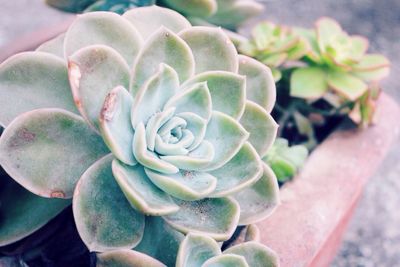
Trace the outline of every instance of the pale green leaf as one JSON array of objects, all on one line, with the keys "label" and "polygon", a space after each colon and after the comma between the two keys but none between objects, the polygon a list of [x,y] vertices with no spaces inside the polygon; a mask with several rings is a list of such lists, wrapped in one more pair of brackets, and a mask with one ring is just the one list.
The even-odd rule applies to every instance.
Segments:
[{"label": "pale green leaf", "polygon": [[78,16],[77,18],[69,28],[66,34],[64,48],[65,57],[67,58],[80,49],[92,45],[105,45],[111,47],[123,57],[129,65],[132,65],[142,46],[143,41],[140,35],[130,22],[123,18],[121,16],[111,12],[91,12]]},{"label": "pale green leaf", "polygon": [[156,6],[151,6],[147,7],[144,7],[132,9],[123,14],[123,17],[132,23],[134,26],[140,33],[144,40],[145,40],[154,32],[163,26],[176,33],[177,33],[191,26],[188,20],[180,14],[175,11],[169,9]]},{"label": "pale green leaf", "polygon": [[212,258],[221,254],[221,250],[216,241],[211,238],[207,236],[200,235],[194,234],[188,234],[182,242],[179,248],[176,265],[176,267],[195,267],[202,266],[208,260]]},{"label": "pale green leaf", "polygon": [[68,79],[68,74],[66,64],[62,59],[44,52],[25,52],[14,56],[8,59],[0,65],[0,122],[1,126],[5,127],[17,116],[25,112],[40,108],[61,108],[76,113],[78,113],[73,100]]},{"label": "pale green leaf", "polygon": [[144,216],[131,207],[114,178],[111,169],[112,155],[109,155],[99,160],[90,167],[82,176],[74,192],[73,205],[73,212],[77,228],[80,236],[90,251],[103,252],[118,249],[131,249],[139,243],[143,235],[144,227]]},{"label": "pale green leaf", "polygon": [[306,67],[297,69],[292,73],[290,81],[290,96],[308,99],[317,99],[321,97],[326,93],[328,89],[327,76],[324,70],[317,67]]},{"label": "pale green leaf", "polygon": [[219,28],[197,26],[181,31],[179,35],[190,47],[193,53],[196,67],[195,72],[196,74],[208,71],[219,70],[237,73],[238,69],[238,61],[236,48],[225,33]]},{"label": "pale green leaf", "polygon": [[37,109],[18,116],[4,131],[0,140],[0,159],[2,167],[19,183],[35,194],[46,197],[71,198],[75,185],[80,177],[89,166],[101,157],[107,154],[108,150],[100,136],[90,129],[81,117],[67,111],[59,109]]},{"label": "pale green leaf", "polygon": [[159,216],[177,212],[179,208],[174,202],[170,196],[155,186],[146,174],[142,165],[131,166],[125,165],[116,160],[114,160],[112,164],[112,171],[115,178],[128,200],[134,208],[147,215]]}]

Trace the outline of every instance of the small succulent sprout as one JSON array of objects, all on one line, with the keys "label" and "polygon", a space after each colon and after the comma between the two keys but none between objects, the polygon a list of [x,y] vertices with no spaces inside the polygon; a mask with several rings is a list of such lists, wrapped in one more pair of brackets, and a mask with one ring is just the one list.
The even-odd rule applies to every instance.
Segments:
[{"label": "small succulent sprout", "polygon": [[347,101],[355,102],[368,91],[368,83],[377,82],[389,74],[389,60],[380,54],[366,54],[368,47],[368,40],[364,37],[355,35],[351,36],[347,34],[335,20],[328,18],[321,18],[316,23],[315,30],[298,29],[294,30],[308,40],[311,48],[306,56],[309,66],[302,68],[296,69],[291,76],[291,95],[295,97],[314,100],[326,97],[328,92],[333,91],[337,96],[338,102],[342,104]]},{"label": "small succulent sprout", "polygon": [[277,138],[274,144],[267,154],[263,159],[272,169],[280,182],[284,182],[289,180],[293,178],[299,171],[304,164],[306,160],[308,155],[308,151],[306,147],[302,145],[297,145],[289,146],[288,141],[283,138]]},{"label": "small succulent sprout", "polygon": [[251,38],[239,45],[239,51],[242,53],[257,59],[271,68],[275,81],[280,81],[282,74],[280,70],[282,64],[292,61],[296,61],[305,56],[310,48],[306,39],[300,35],[295,33],[291,28],[282,25],[278,25],[271,22],[266,21],[258,24],[253,28]]},{"label": "small succulent sprout", "polygon": [[[91,251],[101,252],[137,247],[144,252],[162,258],[157,251],[152,251],[148,233],[160,228],[170,230],[165,239],[176,245],[181,237],[178,232],[203,234],[221,241],[229,239],[238,225],[255,223],[267,217],[279,203],[277,180],[270,168],[261,160],[275,140],[277,125],[270,114],[275,101],[275,88],[270,70],[255,60],[238,54],[233,44],[220,28],[194,27],[180,14],[169,9],[153,6],[133,9],[122,16],[109,12],[93,12],[79,16],[64,35],[41,46],[38,51],[19,54],[0,65],[0,92],[2,101],[0,121],[5,130],[0,139],[0,163],[12,178],[31,192],[47,198],[73,198],[73,213],[80,236]],[[163,224],[145,219],[145,215],[162,218]],[[163,262],[171,262],[171,254]]]},{"label": "small succulent sprout", "polygon": [[185,267],[189,266],[194,267],[222,267],[227,266],[250,267],[275,267],[279,266],[279,259],[275,252],[260,243],[253,241],[243,243],[233,246],[222,252],[217,242],[209,237],[195,234],[188,234],[182,242],[179,248],[176,264],[175,267]]}]

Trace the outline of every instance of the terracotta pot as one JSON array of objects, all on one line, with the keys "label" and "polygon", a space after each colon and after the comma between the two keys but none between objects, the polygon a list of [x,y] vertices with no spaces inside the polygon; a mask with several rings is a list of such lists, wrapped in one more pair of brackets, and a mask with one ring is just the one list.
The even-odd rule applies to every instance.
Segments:
[{"label": "terracotta pot", "polygon": [[[281,189],[281,204],[270,218],[258,224],[261,231],[261,241],[277,252],[280,257],[282,267],[323,267],[328,266],[336,253],[347,225],[355,209],[367,181],[377,169],[400,131],[400,109],[396,102],[387,95],[382,94],[378,102],[377,119],[377,124],[365,130],[354,129],[348,130],[343,129],[335,132],[322,143],[310,156],[300,175]],[[25,36],[0,50],[0,62],[18,52],[33,50],[42,43],[54,37],[65,30],[72,21],[68,20],[63,24]]]},{"label": "terracotta pot", "polygon": [[336,131],[313,151],[301,172],[292,182],[285,184],[281,191],[281,204],[273,214],[266,220],[258,224],[261,231],[261,241],[277,252],[280,257],[282,267],[323,267],[328,266],[334,257],[340,245],[342,236],[359,200],[367,181],[375,172],[387,153],[400,131],[400,109],[397,103],[387,95],[383,94],[379,98],[375,125],[365,130],[356,129]]}]

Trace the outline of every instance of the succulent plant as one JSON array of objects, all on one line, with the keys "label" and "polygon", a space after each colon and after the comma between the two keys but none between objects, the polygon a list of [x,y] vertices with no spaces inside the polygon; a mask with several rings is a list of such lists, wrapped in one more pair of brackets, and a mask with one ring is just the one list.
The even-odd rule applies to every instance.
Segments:
[{"label": "succulent plant", "polygon": [[[368,89],[368,83],[372,82],[376,82],[387,76],[389,72],[389,61],[384,56],[377,54],[366,54],[368,47],[368,40],[361,36],[349,36],[341,27],[337,22],[329,18],[321,18],[316,23],[315,31],[302,29],[296,29],[298,33],[308,39],[311,48],[306,56],[306,60],[310,66],[304,68],[300,68],[294,71],[291,77],[291,95],[297,97],[308,99],[316,99],[325,97],[327,101],[337,108],[346,101],[357,101]],[[328,93],[330,88],[334,95]]]},{"label": "succulent plant", "polygon": [[302,145],[297,145],[289,146],[288,140],[281,138],[277,138],[274,143],[274,144],[263,159],[272,169],[277,177],[278,181],[283,182],[287,181],[291,179],[298,173],[300,169],[306,161],[308,155],[308,151],[306,147]]},{"label": "succulent plant", "polygon": [[281,79],[282,75],[280,68],[283,64],[292,61],[296,61],[302,58],[308,51],[310,49],[307,40],[303,37],[297,34],[289,27],[275,24],[271,22],[266,21],[258,24],[252,29],[252,37],[249,39],[239,44],[239,51],[244,54],[257,59],[271,68],[275,81],[279,81]]},{"label": "succulent plant", "polygon": [[275,267],[279,266],[279,262],[277,254],[260,243],[254,241],[246,242],[230,247],[222,252],[216,241],[208,237],[194,234],[188,234],[180,245],[177,258],[176,267],[183,267],[187,266],[200,267],[225,267],[235,266],[240,267]]},{"label": "succulent plant", "polygon": [[[228,240],[237,226],[249,224],[262,220],[272,212],[278,203],[278,187],[276,178],[272,171],[261,159],[273,143],[277,132],[277,125],[270,115],[275,101],[275,87],[270,69],[255,60],[238,54],[234,46],[221,29],[205,27],[193,27],[184,17],[169,9],[153,6],[133,9],[122,16],[109,12],[93,12],[79,16],[65,34],[40,46],[36,52],[26,52],[13,56],[0,65],[0,123],[5,129],[0,139],[0,163],[7,173],[18,183],[34,194],[47,198],[73,199],[74,217],[80,236],[90,250],[98,252],[135,247],[140,251],[160,259],[158,247],[153,240],[159,240],[159,246],[177,247],[184,234],[191,232],[208,236],[219,241]],[[0,236],[3,243],[11,243],[22,236],[10,237]],[[171,262],[175,254],[171,252],[163,262]]]},{"label": "succulent plant", "polygon": [[47,4],[56,8],[69,12],[78,13],[92,11],[111,11],[122,14],[129,9],[135,7],[154,5],[155,4],[173,9],[187,16],[193,23],[202,25],[210,23],[230,29],[234,30],[249,19],[260,14],[263,9],[263,5],[253,0],[166,0],[83,0],[45,0]]}]

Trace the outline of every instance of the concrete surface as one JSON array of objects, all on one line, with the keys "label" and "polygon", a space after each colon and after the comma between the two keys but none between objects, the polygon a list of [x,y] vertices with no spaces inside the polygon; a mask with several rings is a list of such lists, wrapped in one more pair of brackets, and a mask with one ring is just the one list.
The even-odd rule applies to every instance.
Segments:
[{"label": "concrete surface", "polygon": [[[376,175],[372,178],[365,191],[363,197],[346,235],[342,246],[332,267],[393,267],[400,266],[400,163],[400,139],[396,144]],[[266,11],[263,18],[280,23],[292,25],[311,26],[316,19],[321,16],[329,16],[338,20],[348,32],[367,36],[371,42],[370,51],[383,53],[392,60],[392,75],[383,84],[385,90],[400,102],[400,82],[398,77],[400,66],[400,0],[386,0],[382,1],[374,0],[273,0],[265,1]],[[48,8],[39,0],[18,0],[10,1],[0,0],[0,46],[21,35],[66,19],[68,15]]]}]

